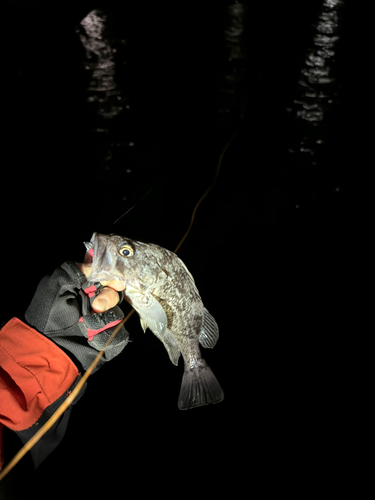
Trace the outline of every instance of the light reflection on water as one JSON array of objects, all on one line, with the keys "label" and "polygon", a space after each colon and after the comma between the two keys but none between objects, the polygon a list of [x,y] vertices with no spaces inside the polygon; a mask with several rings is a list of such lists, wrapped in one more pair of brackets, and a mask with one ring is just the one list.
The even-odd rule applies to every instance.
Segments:
[{"label": "light reflection on water", "polygon": [[[335,72],[335,62],[336,48],[339,38],[340,8],[343,4],[342,0],[324,0],[318,20],[314,26],[314,32],[312,38],[312,45],[306,54],[304,64],[300,72],[300,78],[298,82],[297,95],[288,111],[292,116],[298,128],[303,132],[303,136],[298,139],[298,143],[293,145],[289,151],[293,152],[308,153],[311,157],[315,154],[319,145],[324,143],[326,139],[325,127],[317,126],[325,120],[338,99]],[[311,158],[312,166],[316,163],[315,159]]]},{"label": "light reflection on water", "polygon": [[[291,135],[289,152],[293,154],[295,162],[307,163],[315,168],[318,149],[327,141],[327,118],[338,100],[335,72],[335,60],[339,38],[340,12],[344,0],[322,0],[321,11],[313,28],[311,39],[311,46],[306,52],[293,102],[287,109],[295,125],[295,130]],[[118,117],[126,115],[129,109],[129,97],[125,94],[124,84],[118,81],[118,65],[126,63],[123,50],[119,58],[118,48],[126,46],[126,41],[112,31],[110,15],[102,10],[94,9],[81,21],[78,32],[81,42],[85,50],[84,66],[89,75],[87,91],[87,101],[92,113],[96,118],[93,132],[101,136],[107,150],[103,158],[108,162],[113,156],[113,151],[118,141],[113,143],[113,129],[119,129]],[[218,48],[222,53],[222,69],[217,84],[215,101],[219,124],[234,125],[244,104],[244,76],[246,71],[249,47],[246,38],[246,15],[246,4],[238,3],[227,6],[223,28],[223,46]],[[122,139],[121,146],[125,149],[134,144],[131,137]]]},{"label": "light reflection on water", "polygon": [[247,56],[246,49],[246,22],[247,8],[246,4],[240,3],[237,3],[227,6],[224,18],[223,33],[223,56],[222,71],[217,83],[216,108],[221,125],[228,125],[233,126],[238,120],[241,111],[246,100],[243,89],[244,77],[245,77]]},{"label": "light reflection on water", "polygon": [[[84,49],[84,58],[82,65],[88,75],[86,101],[89,111],[90,133],[95,149],[95,158],[104,165],[104,170],[120,169],[128,174],[135,173],[137,166],[136,157],[139,153],[141,140],[132,126],[134,121],[140,122],[139,109],[134,109],[138,102],[139,95],[133,96],[134,88],[128,85],[127,77],[118,77],[119,67],[127,64],[128,55],[125,48],[127,44],[123,37],[128,36],[119,18],[118,25],[113,22],[115,11],[104,9],[94,9],[87,13],[75,30]],[[229,6],[224,10],[225,22],[223,28],[222,46],[218,46],[217,50],[222,52],[223,67],[216,89],[213,89],[218,121],[223,126],[232,126],[237,123],[245,101],[243,89],[243,83],[246,64],[245,27],[246,4],[237,3]],[[166,86],[174,82],[165,82]]]},{"label": "light reflection on water", "polygon": [[[98,169],[95,175],[100,183],[103,191],[112,192],[110,204],[111,209],[121,211],[124,203],[129,196],[129,175],[133,171],[131,158],[128,152],[130,146],[134,146],[131,127],[128,126],[130,109],[128,90],[127,74],[125,68],[127,61],[127,45],[111,11],[94,9],[83,18],[76,30],[85,51],[84,59],[82,65],[87,74],[86,100],[88,112],[90,155]],[[119,181],[114,183],[114,177]]]},{"label": "light reflection on water", "polygon": [[117,70],[115,56],[118,49],[117,45],[125,45],[125,40],[121,39],[113,39],[111,35],[107,33],[108,16],[105,12],[95,9],[88,13],[81,22],[78,31],[80,40],[85,49],[86,56],[84,64],[85,69],[89,72],[89,84],[87,90],[87,100],[92,110],[98,117],[96,129],[97,132],[108,132],[108,124],[104,120],[112,119],[121,113],[124,107],[124,98],[117,81]]}]

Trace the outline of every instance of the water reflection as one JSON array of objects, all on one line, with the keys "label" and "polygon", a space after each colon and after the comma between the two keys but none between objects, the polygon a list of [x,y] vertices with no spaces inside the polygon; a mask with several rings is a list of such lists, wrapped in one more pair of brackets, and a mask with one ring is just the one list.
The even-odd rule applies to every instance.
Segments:
[{"label": "water reflection", "polygon": [[84,67],[88,74],[87,101],[90,114],[90,125],[93,136],[97,158],[104,161],[106,170],[118,154],[118,150],[127,144],[122,132],[123,126],[119,121],[124,111],[129,109],[128,97],[124,92],[123,75],[119,75],[121,69],[126,63],[125,57],[126,43],[124,39],[119,36],[113,20],[109,13],[98,9],[94,9],[88,13],[80,23],[77,29],[78,34],[85,51]]},{"label": "water reflection", "polygon": [[[342,0],[324,0],[321,12],[315,25],[311,48],[307,52],[298,84],[297,95],[292,105],[288,110],[291,114],[303,136],[298,139],[298,143],[289,150],[293,153],[298,152],[312,156],[316,153],[318,146],[326,141],[325,128],[318,126],[327,116],[337,100],[337,87],[335,75],[335,61],[336,47],[339,37],[340,8],[343,4]],[[312,164],[315,164],[315,159],[311,158]]]},{"label": "water reflection", "polygon": [[242,3],[237,3],[227,6],[224,21],[225,23],[223,31],[224,38],[223,63],[223,68],[218,83],[218,90],[216,107],[220,117],[222,124],[233,125],[238,119],[245,102],[245,97],[243,89],[243,84],[245,72],[246,54],[246,5]]},{"label": "water reflection", "polygon": [[[116,69],[115,54],[117,51],[113,41],[106,34],[107,16],[103,11],[95,9],[88,14],[80,23],[79,37],[85,49],[86,53],[85,69],[89,72],[88,101],[92,106],[97,114],[105,119],[112,118],[118,115],[123,109],[121,92],[116,80]],[[125,44],[124,40],[120,41]]]}]

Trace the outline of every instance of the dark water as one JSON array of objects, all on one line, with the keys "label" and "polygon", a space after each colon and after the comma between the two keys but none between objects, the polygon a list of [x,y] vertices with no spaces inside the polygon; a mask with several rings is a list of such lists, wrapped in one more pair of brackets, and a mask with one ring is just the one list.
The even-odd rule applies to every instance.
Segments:
[{"label": "dark water", "polygon": [[332,448],[339,430],[334,408],[340,397],[340,379],[331,365],[341,347],[337,330],[346,313],[340,308],[341,291],[350,278],[344,258],[353,225],[353,166],[358,160],[362,124],[357,118],[357,91],[355,6],[344,0],[270,2],[262,6],[250,3],[209,2],[202,5],[135,5],[81,2],[69,6],[32,3],[7,8],[6,42],[3,46],[5,139],[2,154],[3,271],[7,285],[3,294],[1,320],[22,316],[41,277],[66,259],[82,259],[83,243],[93,231],[117,232],[174,249],[187,228],[194,205],[213,179],[220,153],[235,130],[239,132],[227,152],[214,190],[199,210],[194,229],[179,253],[193,274],[204,301],[219,323],[221,337],[213,352],[204,353],[227,394],[223,404],[180,413],[176,406],[182,368],[170,366],[160,343],[149,332],[143,335],[134,317],[127,326],[134,340],[122,355],[89,381],[89,389],[72,416],[71,427],[61,446],[34,475],[26,458],[13,475],[13,499],[25,493],[17,477],[27,477],[29,489],[47,497],[41,485],[48,479],[75,485],[78,494],[101,494],[120,487],[169,490],[178,476],[179,489],[195,491],[196,480],[206,478],[202,493],[217,492],[222,483],[240,492],[246,484],[265,480],[270,470],[276,478],[288,455],[293,468],[300,468],[299,457],[314,455],[323,431],[329,430]]}]

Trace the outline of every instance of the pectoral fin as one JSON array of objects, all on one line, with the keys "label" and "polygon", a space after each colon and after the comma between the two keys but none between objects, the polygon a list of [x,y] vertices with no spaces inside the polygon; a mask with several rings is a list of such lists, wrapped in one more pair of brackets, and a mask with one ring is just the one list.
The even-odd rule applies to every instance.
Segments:
[{"label": "pectoral fin", "polygon": [[135,289],[127,287],[125,292],[130,301],[131,304],[138,313],[141,320],[141,325],[144,331],[148,328],[161,340],[163,340],[164,335],[167,325],[167,317],[160,303],[148,292],[142,293]]}]

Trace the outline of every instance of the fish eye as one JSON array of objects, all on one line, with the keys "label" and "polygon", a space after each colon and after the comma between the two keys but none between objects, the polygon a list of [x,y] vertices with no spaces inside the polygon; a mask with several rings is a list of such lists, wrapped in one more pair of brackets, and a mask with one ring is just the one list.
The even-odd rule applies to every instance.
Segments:
[{"label": "fish eye", "polygon": [[119,249],[120,256],[121,255],[125,257],[129,257],[133,255],[134,254],[134,250],[133,249],[130,245],[124,244]]}]

